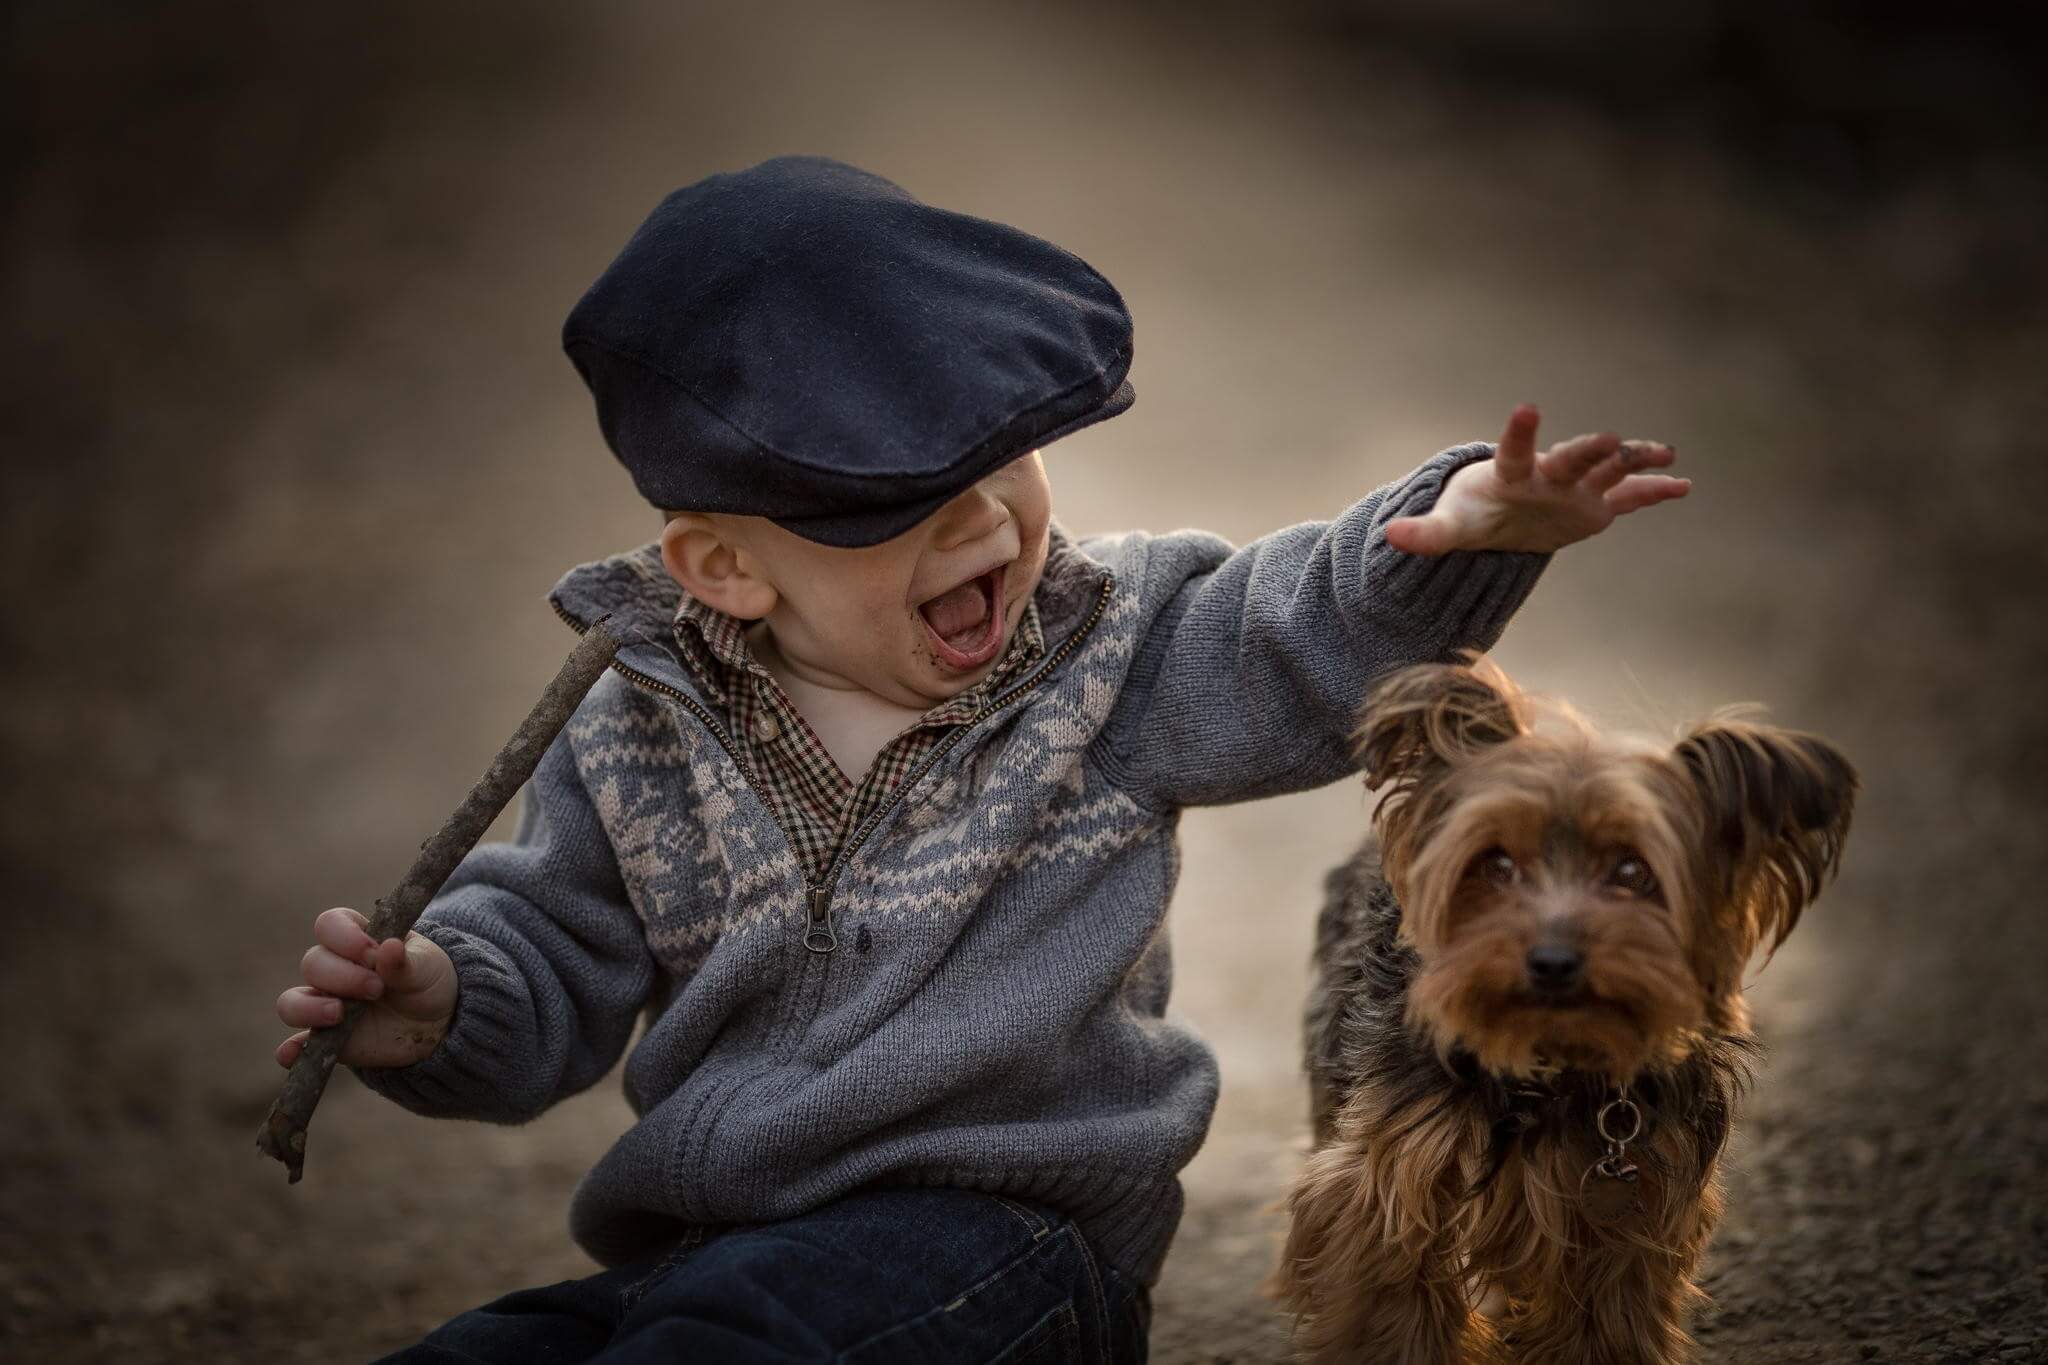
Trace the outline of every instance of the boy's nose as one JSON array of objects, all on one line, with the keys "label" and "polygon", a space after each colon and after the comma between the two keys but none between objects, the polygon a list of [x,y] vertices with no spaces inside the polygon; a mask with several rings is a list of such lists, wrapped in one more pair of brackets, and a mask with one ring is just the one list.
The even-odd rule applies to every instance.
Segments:
[{"label": "boy's nose", "polygon": [[948,550],[980,540],[1001,528],[1009,518],[1008,508],[998,499],[978,484],[969,488],[943,507],[937,515],[942,520],[934,539],[935,548]]}]

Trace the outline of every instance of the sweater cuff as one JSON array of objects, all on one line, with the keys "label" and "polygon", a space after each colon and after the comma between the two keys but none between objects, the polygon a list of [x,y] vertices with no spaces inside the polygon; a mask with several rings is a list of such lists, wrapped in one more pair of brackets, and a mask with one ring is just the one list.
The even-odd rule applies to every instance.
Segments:
[{"label": "sweater cuff", "polygon": [[532,1055],[535,1032],[527,983],[501,949],[479,936],[442,923],[420,922],[414,930],[443,948],[454,965],[458,983],[457,1001],[448,1032],[427,1058],[403,1067],[349,1067],[366,1088],[424,1116],[514,1122],[528,1117],[511,1098],[521,1086],[504,1084],[510,1059]]},{"label": "sweater cuff", "polygon": [[1490,550],[1457,550],[1430,558],[1392,548],[1383,537],[1386,523],[1394,518],[1426,514],[1433,506],[1450,477],[1465,466],[1492,458],[1496,447],[1490,442],[1475,442],[1448,449],[1431,458],[1392,491],[1373,516],[1363,548],[1365,580],[1382,586],[1377,600],[1397,604],[1401,616],[1422,624],[1423,638],[1418,642],[1431,659],[1448,660],[1460,649],[1490,650],[1551,561],[1552,553]]}]

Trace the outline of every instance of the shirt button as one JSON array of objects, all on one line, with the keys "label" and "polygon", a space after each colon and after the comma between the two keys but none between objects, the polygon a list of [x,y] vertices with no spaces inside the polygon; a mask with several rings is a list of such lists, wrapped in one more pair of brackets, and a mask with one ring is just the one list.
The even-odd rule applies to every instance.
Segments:
[{"label": "shirt button", "polygon": [[752,723],[752,733],[757,740],[763,743],[773,742],[780,734],[781,728],[775,717],[771,713],[763,712],[756,716]]}]

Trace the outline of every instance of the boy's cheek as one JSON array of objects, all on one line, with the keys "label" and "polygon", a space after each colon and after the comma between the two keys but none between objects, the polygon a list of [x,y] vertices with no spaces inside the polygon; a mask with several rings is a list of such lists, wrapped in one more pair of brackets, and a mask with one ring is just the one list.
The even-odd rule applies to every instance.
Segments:
[{"label": "boy's cheek", "polygon": [[1025,572],[1013,575],[1013,581],[1005,587],[1015,604],[1020,605],[1035,593],[1041,579],[1049,554],[1049,520],[1039,524],[1034,535],[1028,535],[1025,541],[1027,548],[1016,566]]}]

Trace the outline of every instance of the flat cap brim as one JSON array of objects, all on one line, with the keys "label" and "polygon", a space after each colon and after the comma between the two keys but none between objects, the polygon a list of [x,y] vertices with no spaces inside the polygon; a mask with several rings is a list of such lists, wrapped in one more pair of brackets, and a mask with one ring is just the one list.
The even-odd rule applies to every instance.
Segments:
[{"label": "flat cap brim", "polygon": [[805,516],[775,516],[770,518],[783,528],[812,541],[836,547],[859,547],[890,539],[914,527],[981,476],[1073,432],[1121,413],[1136,401],[1132,384],[1125,379],[1101,404],[1046,431],[1029,434],[1006,432],[988,444],[986,460],[972,461],[958,472],[964,475],[970,469],[980,471],[963,483],[956,478],[938,480],[938,491],[911,502],[891,500],[862,508],[852,496],[845,511]]},{"label": "flat cap brim", "polygon": [[821,157],[785,157],[695,183],[667,197],[568,316],[562,344],[593,394],[603,435],[644,496],[660,507],[764,516],[802,537],[833,546],[865,546],[898,536],[992,470],[1131,406],[1132,321],[1115,287],[1075,255],[1013,227],[926,205],[885,179]]}]

